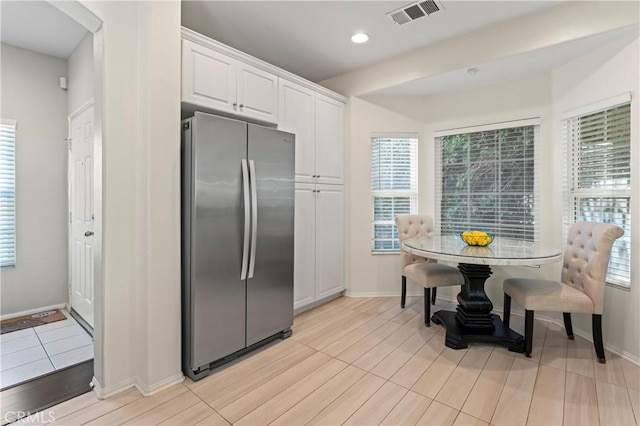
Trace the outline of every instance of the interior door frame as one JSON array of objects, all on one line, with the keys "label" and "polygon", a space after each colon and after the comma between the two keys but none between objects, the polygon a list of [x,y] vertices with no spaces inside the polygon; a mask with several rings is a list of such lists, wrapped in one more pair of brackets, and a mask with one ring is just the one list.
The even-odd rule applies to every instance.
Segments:
[{"label": "interior door frame", "polygon": [[[67,207],[68,213],[67,217],[68,239],[68,299],[67,306],[69,313],[73,307],[72,302],[72,269],[73,265],[71,240],[73,234],[72,223],[70,219],[73,205],[72,178],[72,146],[71,142],[73,137],[71,124],[74,119],[89,109],[95,106],[95,98],[92,97],[81,106],[70,114],[67,119],[68,131],[68,135],[67,140],[68,144],[67,169]],[[94,184],[94,192],[101,185]],[[93,258],[94,266],[97,260]],[[94,297],[95,295],[95,283],[94,285]],[[95,118],[95,107],[94,109],[94,120]],[[94,232],[94,242],[95,240],[95,230]],[[94,175],[94,183],[96,177]],[[94,203],[96,196],[94,195]],[[95,156],[95,148],[94,153]],[[95,311],[95,303],[94,308]]]},{"label": "interior door frame", "polygon": [[104,248],[103,229],[103,202],[104,198],[103,175],[103,162],[105,158],[103,154],[104,94],[104,36],[103,21],[77,0],[64,1],[54,0],[46,0],[52,5],[87,29],[93,36],[93,84],[94,128],[93,136],[94,168],[93,176],[94,186],[94,265],[94,373],[92,384],[104,383],[104,294],[103,252]]}]

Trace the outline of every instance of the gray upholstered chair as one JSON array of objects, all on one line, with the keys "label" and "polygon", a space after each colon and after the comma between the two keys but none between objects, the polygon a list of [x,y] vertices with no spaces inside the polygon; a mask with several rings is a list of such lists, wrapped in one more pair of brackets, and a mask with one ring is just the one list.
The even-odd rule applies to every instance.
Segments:
[{"label": "gray upholstered chair", "polygon": [[[401,308],[405,308],[406,296],[406,278],[424,287],[424,298],[425,326],[430,327],[430,301],[435,305],[436,293],[436,287],[443,286],[463,285],[464,281],[462,274],[454,267],[438,263],[434,260],[413,255],[401,249],[402,279]],[[427,215],[399,215],[395,217],[400,243],[409,238],[434,235],[433,219]],[[434,290],[431,296],[431,289]]]},{"label": "gray upholstered chair", "polygon": [[602,313],[607,271],[613,242],[624,234],[623,229],[615,225],[589,222],[577,222],[570,228],[563,258],[563,264],[560,282],[546,280],[515,278],[508,279],[503,282],[504,298],[504,323],[509,326],[511,298],[525,308],[525,355],[531,357],[534,311],[542,311],[563,312],[565,327],[569,339],[574,339],[571,321],[571,312],[592,314],[593,339],[598,361],[602,363],[606,363],[602,335]]}]

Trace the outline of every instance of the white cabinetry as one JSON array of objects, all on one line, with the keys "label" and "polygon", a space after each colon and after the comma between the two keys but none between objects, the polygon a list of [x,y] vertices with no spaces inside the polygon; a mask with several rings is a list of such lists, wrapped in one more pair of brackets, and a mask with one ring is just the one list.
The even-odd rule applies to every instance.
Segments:
[{"label": "white cabinetry", "polygon": [[316,185],[316,298],[321,299],[343,290],[344,286],[343,278],[344,274],[343,261],[344,255],[343,251],[344,243],[344,194],[342,185]]},{"label": "white cabinetry", "polygon": [[280,90],[279,129],[296,134],[296,182],[343,184],[344,152],[344,104],[292,82],[280,79]]},{"label": "white cabinetry", "polygon": [[278,129],[296,134],[295,144],[296,150],[295,178],[296,182],[312,182],[315,174],[315,92],[298,84],[280,78],[279,124]]},{"label": "white cabinetry", "polygon": [[307,308],[344,290],[344,129],[344,110],[346,99],[331,91],[183,27],[182,32],[182,106],[184,115],[199,110],[242,119],[277,125],[278,129],[296,134],[294,310]]},{"label": "white cabinetry", "polygon": [[278,101],[278,77],[270,73],[204,46],[195,43],[188,40],[182,40],[182,101],[200,107],[246,118],[272,123],[277,123]]},{"label": "white cabinetry", "polygon": [[316,215],[315,184],[296,183],[295,190],[295,219],[294,242],[295,249],[294,256],[294,310],[310,304],[316,300],[316,278],[315,274],[316,254],[315,242],[316,234],[316,226],[315,219]]},{"label": "white cabinetry", "polygon": [[344,217],[344,194],[342,185],[319,185],[304,183],[297,183],[295,194],[295,236],[294,287],[294,309],[298,309],[329,296],[336,294],[344,289],[343,275]]},{"label": "white cabinetry", "polygon": [[322,95],[318,94],[316,98],[316,102],[315,115],[316,119],[315,136],[315,160],[316,178],[318,183],[337,184],[343,184],[344,154],[344,138],[343,133],[344,123],[344,104]]}]

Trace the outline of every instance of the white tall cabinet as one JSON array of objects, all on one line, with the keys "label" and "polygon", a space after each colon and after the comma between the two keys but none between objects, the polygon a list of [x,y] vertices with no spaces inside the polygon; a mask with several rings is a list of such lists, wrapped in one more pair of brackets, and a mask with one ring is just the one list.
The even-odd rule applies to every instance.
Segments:
[{"label": "white tall cabinet", "polygon": [[344,140],[344,122],[345,98],[320,86],[187,29],[182,29],[182,95],[183,111],[201,110],[271,125],[296,135],[294,309],[301,311],[339,294],[344,290]]},{"label": "white tall cabinet", "polygon": [[302,309],[344,291],[344,190],[343,186],[344,166],[344,104],[293,82],[280,79],[279,129],[296,134],[296,189],[295,238],[294,309]]}]

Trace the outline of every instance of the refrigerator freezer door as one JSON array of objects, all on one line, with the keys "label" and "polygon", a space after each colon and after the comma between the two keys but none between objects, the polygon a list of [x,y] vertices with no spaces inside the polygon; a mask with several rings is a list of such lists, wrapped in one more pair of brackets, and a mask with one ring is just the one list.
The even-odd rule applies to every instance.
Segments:
[{"label": "refrigerator freezer door", "polygon": [[250,171],[255,170],[256,186],[252,188],[257,197],[257,218],[253,222],[252,232],[256,232],[256,243],[250,250],[255,254],[251,260],[255,267],[253,277],[247,280],[247,347],[292,326],[293,320],[293,271],[294,249],[294,207],[295,135],[255,125],[248,124],[248,157],[253,166]]},{"label": "refrigerator freezer door", "polygon": [[192,187],[185,200],[185,214],[190,215],[190,230],[191,240],[188,252],[188,265],[190,269],[190,299],[185,304],[187,319],[190,323],[185,343],[190,351],[189,361],[192,370],[245,348],[246,284],[241,278],[245,221],[243,199],[242,160],[246,158],[247,146],[247,124],[242,122],[201,113],[196,113],[192,123],[190,147],[185,145],[185,161],[189,161],[187,154],[191,157],[191,177]]}]

